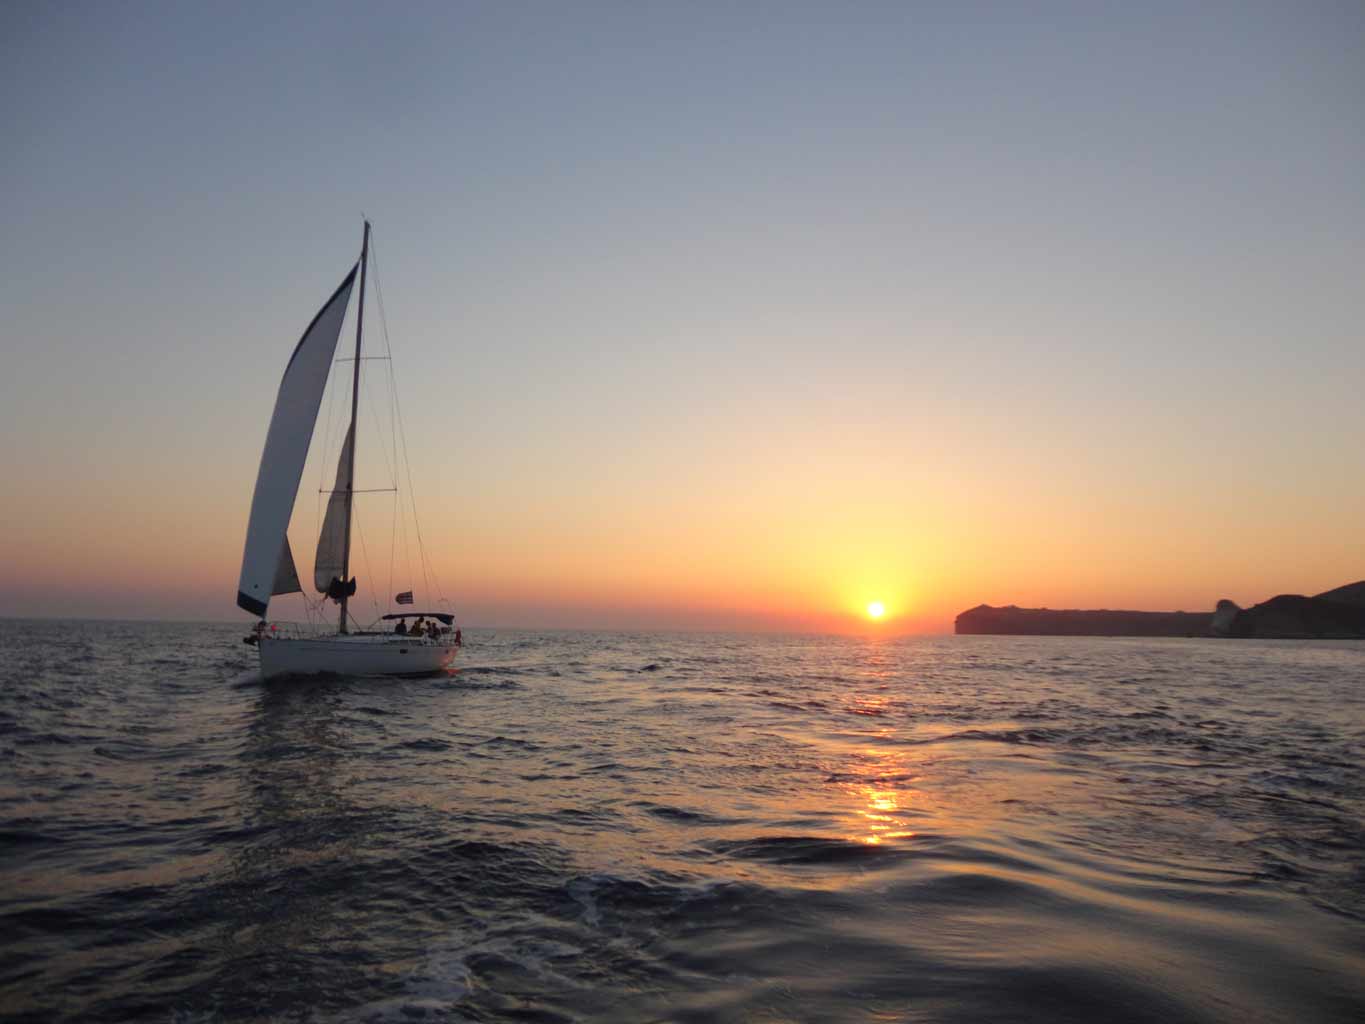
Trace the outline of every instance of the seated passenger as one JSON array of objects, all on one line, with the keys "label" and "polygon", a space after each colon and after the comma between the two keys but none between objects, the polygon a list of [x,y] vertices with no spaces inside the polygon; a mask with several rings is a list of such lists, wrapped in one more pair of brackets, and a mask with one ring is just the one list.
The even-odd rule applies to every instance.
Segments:
[{"label": "seated passenger", "polygon": [[400,619],[394,629],[394,634],[405,635],[408,633],[406,621],[405,619]]}]

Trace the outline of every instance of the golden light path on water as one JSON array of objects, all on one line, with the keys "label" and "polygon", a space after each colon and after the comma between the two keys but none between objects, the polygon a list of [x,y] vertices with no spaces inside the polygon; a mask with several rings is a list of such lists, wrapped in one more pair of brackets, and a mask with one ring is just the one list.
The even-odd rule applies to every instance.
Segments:
[{"label": "golden light path on water", "polygon": [[[907,770],[905,754],[884,748],[866,747],[861,750],[858,762],[850,767],[859,780],[843,785],[844,791],[856,801],[856,812],[863,820],[861,828],[848,838],[870,845],[878,845],[887,840],[912,838],[916,833],[909,828],[910,819],[904,812],[903,804],[909,804],[915,793],[909,786],[918,777]],[[891,702],[888,698],[873,696],[854,697],[852,710],[858,715],[879,716],[885,714]],[[890,735],[892,730],[885,728],[876,731],[884,736]]]}]

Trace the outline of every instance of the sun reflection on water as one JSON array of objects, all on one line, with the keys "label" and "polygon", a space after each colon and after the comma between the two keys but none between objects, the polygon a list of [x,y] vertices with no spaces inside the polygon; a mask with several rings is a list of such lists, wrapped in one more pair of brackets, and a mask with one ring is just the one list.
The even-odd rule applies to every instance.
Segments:
[{"label": "sun reflection on water", "polygon": [[895,790],[879,788],[872,786],[860,786],[853,789],[864,805],[858,812],[866,822],[866,833],[852,837],[869,845],[877,845],[888,839],[913,837],[915,833],[907,828],[909,821],[896,812],[901,811],[902,794]]},{"label": "sun reflection on water", "polygon": [[900,756],[877,750],[864,750],[863,759],[852,765],[847,773],[850,778],[840,786],[855,802],[857,819],[855,833],[847,838],[869,845],[879,845],[888,840],[913,838],[916,833],[910,826],[912,791],[905,787],[892,785],[893,781],[907,783],[914,782],[914,776],[908,773]]}]

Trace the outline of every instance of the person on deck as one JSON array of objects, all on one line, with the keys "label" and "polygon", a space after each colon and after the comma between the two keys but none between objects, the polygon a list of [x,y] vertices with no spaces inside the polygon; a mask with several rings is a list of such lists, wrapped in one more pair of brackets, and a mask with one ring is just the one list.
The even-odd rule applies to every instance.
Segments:
[{"label": "person on deck", "polygon": [[406,621],[405,619],[400,619],[394,629],[394,634],[405,635],[408,633]]}]

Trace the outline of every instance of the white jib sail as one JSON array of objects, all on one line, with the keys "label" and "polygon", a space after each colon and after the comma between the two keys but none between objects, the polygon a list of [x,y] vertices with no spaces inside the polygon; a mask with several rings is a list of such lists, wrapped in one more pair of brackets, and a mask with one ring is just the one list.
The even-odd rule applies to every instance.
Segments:
[{"label": "white jib sail", "polygon": [[320,593],[327,593],[331,580],[342,576],[346,528],[345,515],[346,492],[350,487],[350,456],[354,439],[352,426],[347,432],[340,454],[334,488],[329,497],[316,551],[314,581],[316,590]]},{"label": "white jib sail", "polygon": [[280,566],[287,530],[322,396],[330,371],[357,267],[353,267],[337,290],[317,314],[296,347],[284,373],[268,432],[253,496],[237,597],[238,606],[264,618]]}]

